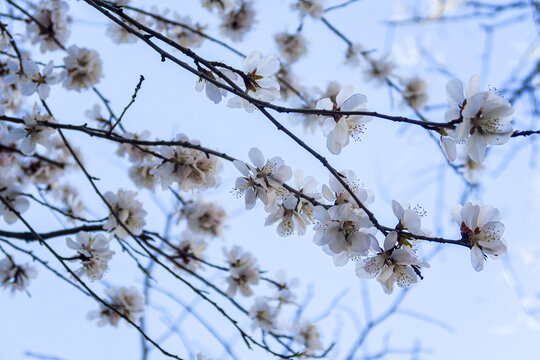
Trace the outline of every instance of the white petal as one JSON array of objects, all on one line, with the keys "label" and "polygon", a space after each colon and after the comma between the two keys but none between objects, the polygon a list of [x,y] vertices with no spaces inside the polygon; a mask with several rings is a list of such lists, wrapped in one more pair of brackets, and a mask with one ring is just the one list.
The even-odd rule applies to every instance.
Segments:
[{"label": "white petal", "polygon": [[471,262],[474,269],[478,272],[484,269],[484,256],[482,250],[477,246],[473,246],[471,250]]}]

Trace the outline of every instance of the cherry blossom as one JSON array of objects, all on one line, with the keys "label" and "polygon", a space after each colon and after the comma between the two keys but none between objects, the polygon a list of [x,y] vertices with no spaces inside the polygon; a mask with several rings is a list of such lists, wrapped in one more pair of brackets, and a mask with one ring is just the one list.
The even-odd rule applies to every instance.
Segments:
[{"label": "cherry blossom", "polygon": [[303,353],[304,352],[309,355],[311,355],[317,351],[323,350],[323,345],[320,339],[320,334],[319,330],[316,325],[307,319],[302,319],[297,322],[293,322],[294,341],[304,347]]},{"label": "cherry blossom", "polygon": [[[267,55],[264,59],[259,51],[253,51],[245,59],[243,63],[243,70],[246,76],[244,80],[247,94],[258,99],[265,101],[274,101],[278,99],[280,95],[280,86],[275,76],[280,67],[279,59],[274,55]],[[228,101],[228,106],[232,108],[237,108],[242,107],[248,112],[253,112],[255,107],[252,103],[242,98],[235,96]]]},{"label": "cherry blossom", "polygon": [[181,237],[182,239],[178,245],[173,246],[173,255],[171,256],[175,261],[175,262],[191,271],[195,271],[203,265],[199,260],[204,259],[204,253],[208,244],[203,239],[199,238],[188,232],[184,232]]},{"label": "cherry blossom", "polygon": [[464,206],[460,205],[456,205],[452,208],[451,212],[454,219],[461,229],[462,238],[468,240],[471,246],[471,261],[473,268],[477,271],[483,270],[484,266],[484,261],[487,255],[493,258],[499,258],[507,252],[507,247],[502,235],[505,229],[504,225],[500,220],[500,215],[498,210],[489,205],[483,206],[479,200],[472,202],[467,202]]},{"label": "cherry blossom", "polygon": [[182,219],[187,218],[188,228],[195,233],[206,234],[215,237],[222,237],[223,235],[227,214],[221,205],[211,202],[207,202],[202,199],[197,201],[189,202],[182,207],[178,221]]},{"label": "cherry blossom", "polygon": [[96,235],[86,232],[79,232],[76,236],[75,240],[69,237],[66,239],[66,243],[69,248],[76,251],[81,261],[83,266],[74,273],[78,276],[85,274],[93,280],[101,280],[108,267],[108,264],[115,252],[109,249],[110,239],[101,234]]},{"label": "cherry blossom", "polygon": [[52,148],[50,137],[54,130],[48,127],[38,124],[42,121],[52,122],[52,118],[47,114],[40,114],[37,104],[35,104],[32,112],[27,114],[23,117],[24,123],[24,128],[13,128],[6,137],[6,141],[15,141],[22,139],[20,144],[21,150],[24,154],[29,155],[35,152],[38,143],[48,149]]},{"label": "cherry blossom", "polygon": [[100,303],[100,310],[90,312],[87,316],[88,320],[99,319],[98,326],[103,326],[107,324],[117,327],[119,322],[122,317],[125,317],[134,323],[137,323],[144,314],[145,300],[144,294],[132,286],[128,288],[123,286],[117,287],[116,286],[105,289],[105,293],[109,299],[107,302],[109,306],[108,307]]},{"label": "cherry blossom", "polygon": [[[207,155],[201,151],[180,146],[162,146],[159,151],[165,159],[161,164],[151,171],[151,174],[157,177],[161,183],[162,188],[165,190],[174,182],[178,183],[181,189],[186,191],[190,190],[205,189],[215,187],[219,185],[221,180],[218,174],[222,168],[222,163],[218,158],[212,155]],[[183,134],[178,134],[174,139],[178,141],[188,142],[194,145],[200,145],[200,141],[191,140]]]},{"label": "cherry blossom", "polygon": [[0,260],[0,286],[5,289],[9,289],[13,294],[17,291],[26,291],[30,281],[31,280],[37,278],[37,272],[34,267],[27,264],[23,265],[17,265],[11,257],[7,257]]},{"label": "cherry blossom", "polygon": [[250,252],[244,252],[241,247],[234,245],[229,252],[224,249],[224,253],[227,259],[226,259],[230,267],[229,271],[230,275],[225,279],[229,285],[227,292],[227,296],[234,297],[238,289],[242,295],[248,297],[253,295],[253,291],[249,285],[257,285],[260,279],[258,267],[256,260]]},{"label": "cherry blossom", "polygon": [[[350,136],[356,137],[364,131],[364,127],[367,122],[371,121],[371,118],[363,115],[351,115],[337,116],[338,115],[325,119],[323,127],[324,136],[327,136],[327,147],[330,152],[335,155],[340,154],[342,149],[349,144]],[[318,101],[316,107],[317,109],[335,111],[367,111],[367,99],[365,95],[359,94],[354,94],[354,88],[351,86],[346,86],[340,90],[335,99],[329,98],[325,98]]]},{"label": "cherry blossom", "polygon": [[374,237],[366,230],[372,226],[371,221],[366,217],[354,213],[349,205],[344,204],[330,207],[328,210],[321,206],[315,207],[314,216],[318,223],[314,228],[316,232],[314,238],[314,243],[319,246],[327,246],[331,253],[339,256],[334,258],[334,264],[340,266],[345,265],[350,257],[366,255],[374,242]]},{"label": "cherry blossom", "polygon": [[147,213],[142,207],[142,203],[135,199],[136,193],[137,192],[120,190],[115,194],[109,191],[104,194],[104,197],[114,213],[111,213],[103,227],[121,239],[125,239],[131,233],[134,235],[139,235],[142,233],[143,229],[146,224],[145,217]]},{"label": "cherry blossom", "polygon": [[253,166],[238,160],[234,161],[235,166],[243,176],[236,179],[234,190],[238,196],[245,196],[245,205],[248,210],[254,208],[257,197],[262,201],[268,211],[275,208],[276,204],[276,195],[285,181],[289,180],[292,174],[292,170],[284,164],[283,160],[279,157],[274,157],[268,160],[265,159],[261,151],[256,148],[252,148],[249,152],[249,157],[253,164]]},{"label": "cherry blossom", "polygon": [[253,329],[260,328],[265,331],[273,331],[276,327],[277,317],[279,313],[278,309],[271,306],[268,301],[265,297],[257,297],[254,304],[249,311],[249,315],[253,320],[251,327]]},{"label": "cherry blossom", "polygon": [[31,40],[32,44],[39,44],[42,53],[51,50],[55,50],[61,48],[67,41],[71,33],[69,26],[72,18],[68,15],[69,6],[67,2],[60,0],[42,0],[38,7],[37,6],[32,16],[37,20],[28,22],[27,29],[28,36]]},{"label": "cherry blossom", "polygon": [[307,54],[307,41],[300,31],[292,34],[285,32],[280,32],[275,35],[274,38],[280,53],[285,60],[290,63],[293,63],[297,61],[303,56]]},{"label": "cherry blossom", "polygon": [[367,279],[377,277],[377,279],[382,286],[385,293],[390,295],[393,291],[394,283],[397,283],[399,287],[406,288],[419,281],[419,267],[429,267],[429,265],[417,258],[414,252],[414,248],[408,244],[399,245],[398,240],[398,232],[390,232],[386,237],[384,243],[384,249],[379,248],[377,255],[362,258],[357,262],[356,269],[356,276]]},{"label": "cherry blossom", "polygon": [[234,41],[241,41],[250,30],[255,22],[255,12],[253,4],[251,1],[241,0],[240,5],[222,14],[222,20],[220,27],[220,33]]},{"label": "cherry blossom", "polygon": [[323,0],[298,0],[290,6],[294,10],[299,10],[300,19],[308,15],[314,18],[319,19],[323,16],[324,10]]},{"label": "cherry blossom", "polygon": [[0,204],[0,216],[3,216],[4,220],[7,224],[14,224],[20,218],[9,207],[4,204],[5,200],[9,204],[11,208],[20,213],[24,212],[30,207],[30,203],[27,199],[20,195],[20,189],[14,181],[14,179],[7,177],[0,177],[0,195],[4,200]]},{"label": "cherry blossom", "polygon": [[453,79],[448,82],[446,87],[448,100],[450,108],[445,114],[446,122],[461,120],[457,125],[455,131],[451,136],[458,142],[466,142],[469,155],[473,161],[480,163],[484,161],[487,147],[491,145],[500,145],[506,143],[512,134],[512,119],[513,109],[510,103],[501,97],[493,90],[479,91],[479,77],[475,75],[470,79],[463,95],[463,83],[459,80]]},{"label": "cherry blossom", "polygon": [[80,91],[84,89],[88,89],[97,84],[102,76],[102,63],[97,52],[97,51],[85,48],[80,48],[76,45],[72,45],[66,50],[69,55],[64,58],[64,62],[66,69],[63,75],[64,79],[63,85],[66,89]]}]

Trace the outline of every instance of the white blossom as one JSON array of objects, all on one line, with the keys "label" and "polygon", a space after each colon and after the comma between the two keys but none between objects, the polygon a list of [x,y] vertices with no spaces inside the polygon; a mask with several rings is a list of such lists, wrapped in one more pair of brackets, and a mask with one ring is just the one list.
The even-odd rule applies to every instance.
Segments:
[{"label": "white blossom", "polygon": [[[279,71],[280,65],[278,58],[274,55],[268,55],[263,58],[260,52],[254,51],[247,56],[243,63],[243,70],[246,76],[244,80],[246,88],[246,93],[254,98],[269,102],[279,99],[280,93],[280,87],[275,75]],[[254,112],[255,106],[248,101],[240,97],[236,96],[229,100],[227,105],[232,108],[238,108],[242,107],[248,112]]]},{"label": "white blossom", "polygon": [[[278,234],[283,237],[293,234],[296,231],[300,235],[304,235],[308,224],[313,222],[313,213],[314,207],[311,202],[290,192],[285,192],[281,203],[266,219],[265,225],[270,225],[279,222],[277,229]],[[321,195],[316,192],[317,182],[311,175],[304,179],[302,170],[297,170],[294,175],[295,187],[299,192],[316,200],[321,200]]]},{"label": "white blossom", "polygon": [[64,79],[63,84],[66,89],[80,91],[84,89],[88,89],[97,84],[102,76],[102,63],[97,52],[97,51],[85,48],[80,48],[75,45],[72,45],[66,50],[69,55],[63,58],[66,69],[63,75]]},{"label": "white blossom", "polygon": [[257,297],[254,304],[249,311],[249,315],[253,320],[251,327],[253,329],[260,328],[265,331],[271,331],[275,329],[277,324],[277,317],[279,313],[278,309],[271,306],[268,301],[265,297]]},{"label": "white blossom", "polygon": [[120,190],[115,194],[109,191],[104,194],[104,198],[112,209],[112,211],[103,227],[106,230],[111,232],[121,239],[125,239],[131,233],[134,235],[139,235],[141,234],[146,223],[144,218],[147,213],[142,207],[142,203],[135,199],[136,193],[137,192]]},{"label": "white blossom", "polygon": [[346,264],[350,257],[356,257],[366,255],[376,240],[370,232],[369,229],[372,225],[371,221],[366,217],[357,214],[353,212],[351,207],[346,204],[331,207],[327,210],[321,206],[315,207],[314,216],[318,223],[314,228],[316,232],[313,240],[316,245],[321,246],[326,246],[330,253],[337,256],[333,258],[335,266],[342,266]]},{"label": "white blossom", "polygon": [[429,236],[432,232],[428,229],[422,227],[421,221],[421,217],[425,216],[425,212],[421,207],[417,206],[413,208],[407,203],[401,203],[395,200],[392,200],[392,207],[394,215],[399,219],[398,229],[404,229],[408,230],[412,234]]},{"label": "white blossom", "polygon": [[488,255],[493,258],[498,258],[507,252],[507,247],[502,235],[505,229],[504,225],[500,220],[500,216],[499,211],[491,206],[483,206],[479,200],[472,202],[467,202],[464,206],[456,205],[452,208],[451,212],[454,219],[460,228],[462,238],[468,240],[471,246],[471,260],[473,268],[477,271],[483,270],[485,257]]},{"label": "white blossom", "polygon": [[232,0],[202,0],[202,6],[211,11],[216,10],[221,13],[227,11],[233,7],[236,1]]},{"label": "white blossom", "polygon": [[312,355],[316,351],[323,350],[323,345],[320,339],[320,334],[319,330],[315,324],[310,321],[306,319],[301,319],[300,321],[294,322],[292,329],[294,334],[294,341],[304,347],[303,352],[308,355]]},{"label": "white blossom", "polygon": [[387,55],[377,60],[370,59],[364,71],[365,78],[368,80],[373,80],[376,86],[382,85],[386,83],[388,77],[391,75],[395,65],[392,61],[386,61]]},{"label": "white blossom", "polygon": [[31,279],[35,279],[37,276],[37,272],[34,267],[27,264],[18,266],[10,256],[0,260],[0,286],[5,289],[9,289],[13,293],[17,291],[26,291],[27,288]]},{"label": "white blossom", "polygon": [[[24,212],[29,208],[30,204],[27,199],[20,195],[21,190],[16,184],[13,178],[4,177],[0,177],[0,196],[9,204],[11,208],[20,213]],[[6,206],[3,201],[0,204],[0,216],[3,216],[4,220],[7,224],[13,224],[19,219],[17,215],[7,206]]]},{"label": "white blossom", "polygon": [[446,111],[445,118],[446,122],[461,120],[457,125],[455,131],[450,135],[458,142],[466,142],[468,153],[472,160],[479,163],[483,162],[485,158],[486,148],[491,145],[500,145],[506,143],[512,135],[512,122],[513,109],[510,103],[501,97],[493,90],[479,91],[479,79],[477,75],[471,77],[465,91],[465,97],[463,93],[463,83],[459,80],[453,79],[448,82],[446,88],[450,109]]},{"label": "white blossom", "polygon": [[[105,293],[108,297],[107,306],[100,304],[100,310],[90,312],[87,316],[89,320],[99,318],[98,325],[103,326],[107,324],[117,327],[120,320],[124,317],[128,319],[133,323],[137,323],[144,314],[145,300],[144,294],[135,288],[133,287],[128,288],[123,286],[117,287],[116,286],[105,289]],[[117,312],[113,311],[112,309],[116,310]],[[118,312],[124,316],[119,315]]]},{"label": "white blossom", "polygon": [[183,218],[187,219],[188,228],[195,233],[206,234],[217,237],[222,237],[227,216],[227,214],[221,205],[211,202],[207,202],[201,199],[201,200],[193,202],[189,202],[183,206],[178,220]]},{"label": "white blossom", "polygon": [[362,258],[357,262],[356,269],[356,276],[367,279],[377,277],[377,279],[382,286],[385,293],[390,295],[393,291],[394,283],[397,283],[399,287],[406,288],[419,281],[419,267],[429,267],[429,265],[415,256],[413,246],[409,243],[399,244],[397,232],[392,231],[387,235],[384,244],[384,249],[379,248],[377,254],[373,256]]},{"label": "white blossom", "polygon": [[260,198],[268,212],[276,207],[276,195],[281,189],[281,185],[291,178],[292,172],[291,168],[285,165],[283,161],[280,157],[276,157],[266,160],[260,150],[256,148],[252,148],[249,152],[249,157],[253,164],[251,165],[237,160],[233,163],[243,176],[236,179],[234,189],[238,197],[245,195],[245,201],[246,209],[252,209],[255,205],[256,199]]},{"label": "white blossom", "polygon": [[298,0],[290,6],[294,10],[298,10],[301,18],[308,15],[314,18],[319,19],[323,16],[324,10],[323,0]]},{"label": "white blossom", "polygon": [[32,112],[23,116],[24,124],[23,128],[16,127],[11,130],[6,138],[6,141],[15,141],[22,139],[20,146],[21,151],[26,155],[30,155],[35,152],[37,144],[39,144],[50,150],[52,147],[51,138],[51,134],[54,133],[54,129],[49,128],[38,123],[42,121],[52,122],[52,118],[47,114],[41,114],[36,104],[35,104]]},{"label": "white blossom", "polygon": [[[201,77],[196,82],[195,90],[200,93],[205,88],[205,92],[208,98],[216,104],[218,104],[223,98],[227,96],[228,91],[205,79]],[[227,78],[233,81],[237,80],[237,75],[231,71],[227,69],[220,69],[221,74]],[[202,72],[209,77],[221,83],[226,84],[226,80],[219,76],[215,76],[212,72],[203,69]]]},{"label": "white blossom", "polygon": [[174,245],[172,257],[178,265],[178,269],[182,269],[184,267],[191,271],[195,271],[203,265],[199,260],[204,260],[204,253],[207,247],[207,243],[202,239],[198,238],[189,232],[185,232],[181,235],[182,239],[178,245]]},{"label": "white blossom", "polygon": [[40,71],[39,65],[31,60],[27,59],[22,59],[22,67],[21,69],[19,62],[12,61],[8,61],[7,65],[10,69],[11,73],[4,77],[4,84],[9,85],[19,83],[21,95],[29,96],[37,92],[41,99],[47,99],[50,93],[50,85],[53,85],[61,81],[61,74],[53,73],[54,67],[53,61],[51,61]]},{"label": "white blossom", "polygon": [[27,33],[33,45],[39,43],[41,53],[45,52],[49,50],[55,50],[61,48],[67,41],[71,32],[69,28],[71,18],[68,14],[69,6],[67,2],[60,0],[42,0],[36,8],[32,16],[37,21],[29,21],[27,27]]},{"label": "white blossom", "polygon": [[249,285],[257,285],[260,278],[258,267],[255,257],[249,252],[244,252],[241,247],[234,245],[228,253],[225,249],[224,251],[229,267],[229,275],[226,280],[229,285],[227,292],[227,296],[234,297],[236,293],[238,289],[242,295],[248,297],[253,295],[253,291]]},{"label": "white blossom", "polygon": [[[200,190],[219,186],[221,180],[218,174],[222,168],[222,163],[215,155],[208,155],[198,150],[180,146],[163,146],[158,150],[165,159],[163,162],[150,172],[158,178],[164,190],[166,189],[174,182],[178,183],[179,187],[184,191],[195,190]],[[175,141],[185,142],[196,146],[201,144],[196,140],[191,140],[183,134],[179,134],[175,137]]]},{"label": "white blossom", "polygon": [[252,2],[243,0],[239,6],[226,12],[221,15],[221,19],[220,30],[223,35],[234,41],[240,41],[244,39],[245,34],[251,30],[253,25],[255,22],[255,10]]},{"label": "white blossom", "polygon": [[300,31],[292,34],[285,32],[280,32],[274,36],[278,49],[283,58],[289,63],[293,63],[299,60],[303,56],[307,54],[307,41]]},{"label": "white blossom", "polygon": [[77,233],[75,241],[69,237],[66,239],[66,243],[69,248],[76,251],[82,263],[82,267],[75,272],[76,276],[86,275],[93,280],[101,280],[108,267],[108,263],[114,254],[114,251],[110,250],[110,239],[101,234],[96,234],[96,235],[84,231]]},{"label": "white blossom", "polygon": [[[327,138],[327,148],[333,154],[339,154],[344,147],[349,144],[351,136],[355,137],[364,131],[364,124],[372,120],[370,117],[361,115],[347,115],[341,116],[335,115],[324,120],[323,129],[324,134]],[[351,86],[346,86],[340,90],[335,99],[329,98],[324,98],[318,101],[316,107],[317,109],[333,111],[367,111],[367,99],[365,95],[359,94],[353,94],[355,89]]]},{"label": "white blossom", "polygon": [[428,101],[428,97],[427,93],[428,83],[424,80],[418,77],[411,77],[413,78],[403,79],[399,82],[405,87],[401,93],[406,103],[414,109],[418,110],[422,109],[427,102]]},{"label": "white blossom", "polygon": [[198,31],[202,31],[206,27],[193,22],[190,16],[182,16],[176,13],[174,15],[174,20],[179,23],[183,24],[185,27],[177,25],[167,27],[166,33],[168,38],[174,41],[184,47],[191,48],[196,48],[200,47],[204,39],[201,35],[188,29],[187,27],[191,28]]},{"label": "white blossom", "polygon": [[[336,177],[331,174],[329,176],[329,186],[323,184],[322,189],[322,193],[325,199],[329,201],[334,205],[349,204],[355,212],[361,211],[365,216],[365,214],[351,194],[339,181]],[[363,188],[355,172],[351,170],[344,170],[340,172],[341,179],[344,180],[348,187],[354,194],[360,202],[366,206],[371,205],[374,201],[374,193],[370,190]]]}]

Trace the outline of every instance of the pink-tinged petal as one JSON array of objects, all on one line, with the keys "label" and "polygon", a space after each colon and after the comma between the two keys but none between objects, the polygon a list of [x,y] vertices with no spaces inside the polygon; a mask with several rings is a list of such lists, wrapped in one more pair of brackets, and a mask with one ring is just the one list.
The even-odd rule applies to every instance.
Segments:
[{"label": "pink-tinged petal", "polygon": [[453,79],[449,80],[446,86],[447,98],[451,105],[452,104],[456,104],[460,105],[462,104],[464,100],[463,91],[463,84],[460,80],[456,79]]},{"label": "pink-tinged petal", "polygon": [[340,90],[336,97],[336,104],[338,108],[341,108],[345,102],[347,100],[353,95],[354,91],[354,87],[351,85],[347,85]]},{"label": "pink-tinged petal", "polygon": [[472,97],[473,95],[479,91],[479,76],[477,75],[473,75],[469,80],[469,81],[465,90],[465,96],[468,98]]},{"label": "pink-tinged petal", "polygon": [[473,246],[471,249],[471,262],[474,270],[478,272],[483,270],[484,266],[484,255],[481,249],[477,246]]},{"label": "pink-tinged petal", "polygon": [[354,111],[359,109],[360,108],[364,108],[366,103],[367,103],[367,98],[365,95],[361,94],[355,94],[349,98],[345,101],[341,107],[341,111]]},{"label": "pink-tinged petal", "polygon": [[393,248],[397,240],[398,236],[397,232],[393,232],[395,231],[391,232],[386,236],[384,243],[384,250],[387,251]]},{"label": "pink-tinged petal", "polygon": [[249,151],[248,155],[251,161],[257,168],[262,169],[264,166],[266,162],[264,157],[261,151],[257,148],[253,148]]},{"label": "pink-tinged petal", "polygon": [[486,137],[477,132],[471,136],[467,144],[467,148],[470,158],[474,161],[478,163],[482,163],[485,159],[485,155],[487,146],[487,141]]},{"label": "pink-tinged petal", "polygon": [[450,163],[454,162],[457,157],[457,153],[456,144],[455,140],[450,137],[446,136],[441,136],[440,140],[440,144],[443,151],[443,152]]}]

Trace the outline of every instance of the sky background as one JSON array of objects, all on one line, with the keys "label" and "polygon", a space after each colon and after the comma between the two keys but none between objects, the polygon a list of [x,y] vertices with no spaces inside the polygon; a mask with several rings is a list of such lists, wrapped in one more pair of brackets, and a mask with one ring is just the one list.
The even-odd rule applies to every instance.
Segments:
[{"label": "sky background", "polygon": [[[538,227],[540,223],[540,183],[534,141],[520,137],[490,151],[481,188],[471,196],[501,210],[509,252],[502,262],[489,260],[483,272],[477,273],[471,267],[468,249],[446,245],[430,259],[431,268],[423,271],[425,279],[410,290],[399,311],[371,333],[359,356],[379,352],[387,340],[391,349],[406,350],[420,343],[422,351],[416,359],[476,359],[536,358],[540,348],[539,336],[540,322],[534,310],[538,305]],[[320,185],[328,182],[328,174],[320,164],[259,114],[226,108],[226,100],[217,106],[194,90],[196,78],[168,61],[162,64],[158,55],[140,43],[116,46],[103,32],[108,21],[82,1],[69,1],[74,20],[70,42],[100,51],[105,75],[99,87],[118,113],[126,105],[141,74],[146,78],[135,104],[130,109],[122,123],[131,131],[151,130],[152,136],[167,139],[181,132],[205,145],[246,161],[248,150],[256,145],[266,157],[281,156],[289,166],[315,176]],[[429,105],[445,104],[445,85],[450,75],[437,70],[421,49],[463,82],[476,73],[482,74],[482,88],[501,88],[527,48],[537,37],[530,15],[495,32],[489,62],[482,62],[485,46],[483,26],[499,19],[403,27],[390,31],[384,21],[404,17],[411,2],[365,0],[328,14],[328,20],[351,39],[360,43],[377,57],[387,54],[397,64],[395,73],[404,77],[419,76],[429,81]],[[314,294],[305,312],[312,318],[321,317],[338,296],[343,297],[320,322],[324,344],[340,339],[328,358],[342,359],[366,321],[362,291],[368,292],[374,317],[385,311],[401,292],[386,296],[376,281],[361,282],[354,274],[354,262],[338,268],[312,241],[312,230],[302,237],[279,238],[274,227],[263,227],[266,214],[260,204],[249,212],[231,193],[238,170],[224,162],[221,187],[203,192],[206,199],[220,203],[230,213],[225,239],[210,243],[208,256],[214,262],[222,262],[221,248],[238,243],[257,256],[261,268],[273,275],[282,268],[289,276],[300,278],[299,299],[305,298],[309,288]],[[374,119],[358,142],[352,142],[338,157],[328,153],[322,131],[307,135],[301,127],[293,125],[285,114],[277,117],[339,169],[353,169],[365,187],[375,192],[375,202],[371,207],[381,223],[390,225],[396,222],[390,206],[392,199],[421,205],[428,213],[423,223],[441,236],[457,239],[460,234],[451,217],[449,209],[461,199],[465,185],[446,164],[438,147],[423,129]],[[65,360],[108,359],[136,359],[140,357],[139,333],[126,325],[100,328],[84,316],[98,304],[37,266],[40,274],[30,287],[31,296],[0,294],[0,360],[25,359],[24,351],[55,355]],[[319,21],[308,18],[302,29],[309,42],[309,55],[293,66],[301,84],[325,89],[328,80],[352,85],[367,97],[370,111],[414,117],[395,93],[390,97],[387,87],[377,87],[363,77],[362,69],[343,66],[346,46]],[[98,178],[101,191],[135,188],[126,174],[127,162],[114,154],[117,146],[69,132],[68,139],[82,150],[87,169]],[[265,54],[277,53],[272,34],[283,30],[294,31],[298,26],[298,14],[290,12],[288,1],[255,1],[258,14],[254,31],[234,47],[246,53],[256,49]],[[247,350],[232,328],[215,311],[196,299],[190,291],[158,271],[158,286],[175,292],[219,331],[241,359],[271,359],[266,353]],[[185,358],[200,350],[213,359],[225,358],[223,349],[196,320],[188,316],[183,323],[182,337],[170,336],[162,347]],[[59,122],[85,123],[84,112],[99,101],[93,93],[70,93],[54,87],[49,102]],[[132,263],[115,248],[116,254],[104,282],[91,284],[99,292],[107,285],[132,285],[142,289],[141,276]],[[138,196],[145,201],[148,227],[161,232],[165,223],[163,213],[174,206],[169,194],[157,190],[155,194],[142,190]],[[158,308],[149,309],[150,334],[157,339],[166,331],[166,324],[184,311],[166,297],[158,295],[151,299]],[[208,24],[207,33],[219,36],[216,18],[200,7],[198,0],[159,1],[158,5]],[[196,53],[240,68],[242,59],[207,41]],[[41,232],[62,227],[52,215],[34,206],[25,216]],[[514,129],[536,128],[526,103],[517,104]],[[82,193],[95,216],[104,216],[107,212],[92,192]],[[81,189],[89,189],[85,179],[75,171],[69,175],[69,182]],[[444,107],[424,113],[431,121],[443,121]],[[69,254],[63,238],[50,241],[61,253]],[[421,254],[433,254],[434,246],[423,244]],[[411,355],[391,354],[388,359],[410,359]],[[223,278],[206,270],[209,277],[219,283]],[[239,316],[241,326],[249,327],[250,320]],[[64,55],[58,52],[46,57],[61,60]],[[429,1],[418,1],[423,11],[429,6]],[[166,358],[154,350],[151,359]],[[410,314],[420,314],[431,321],[423,321]],[[253,299],[240,299],[249,308]],[[18,224],[10,229],[25,230]],[[325,1],[329,6],[340,1]],[[173,235],[182,231],[173,227]],[[138,6],[147,2],[132,1]]]}]

